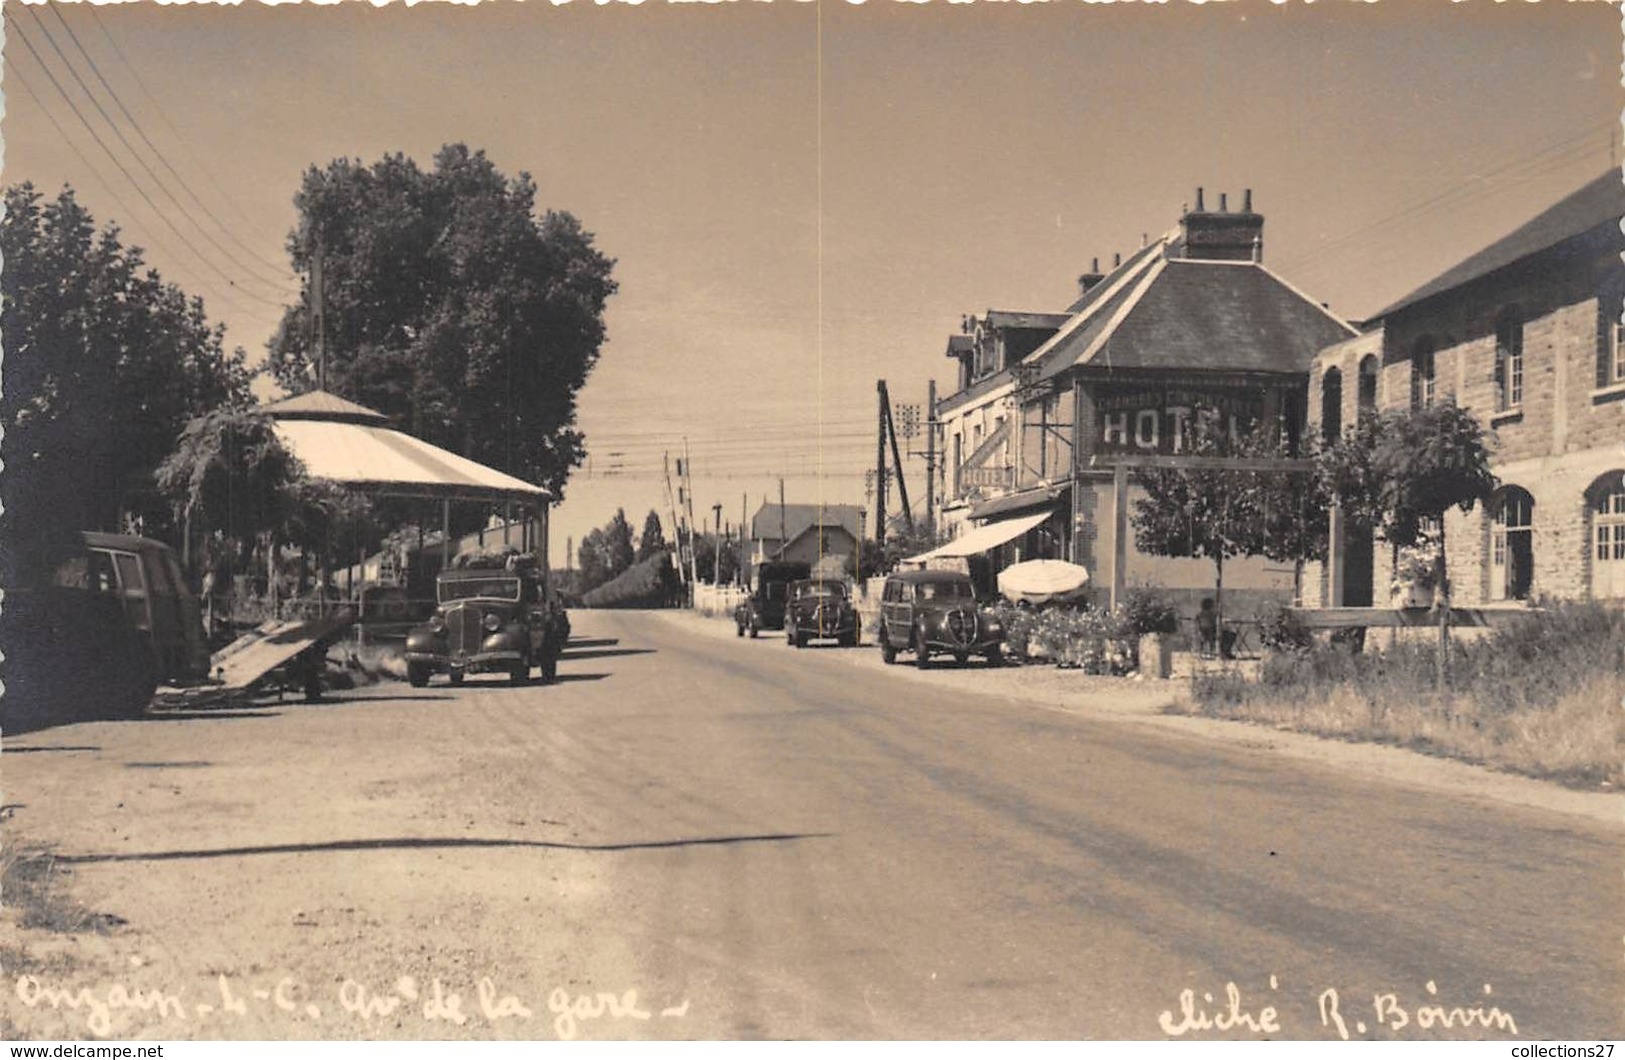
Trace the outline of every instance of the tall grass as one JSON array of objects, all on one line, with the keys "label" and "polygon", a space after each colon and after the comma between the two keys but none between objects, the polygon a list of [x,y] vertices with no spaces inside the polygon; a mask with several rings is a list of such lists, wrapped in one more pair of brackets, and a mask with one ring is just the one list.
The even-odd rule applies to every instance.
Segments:
[{"label": "tall grass", "polygon": [[1350,739],[1392,743],[1575,785],[1625,784],[1625,612],[1589,603],[1556,605],[1523,617],[1474,641],[1454,644],[1445,689],[1435,688],[1435,645],[1405,642],[1382,651],[1358,654],[1328,645],[1268,656],[1251,680],[1231,671],[1196,675],[1192,688],[1194,705],[1201,713]]}]

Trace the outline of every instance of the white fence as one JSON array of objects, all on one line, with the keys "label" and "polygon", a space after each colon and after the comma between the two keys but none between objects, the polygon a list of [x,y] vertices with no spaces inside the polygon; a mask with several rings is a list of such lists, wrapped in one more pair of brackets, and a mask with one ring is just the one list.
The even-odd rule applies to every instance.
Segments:
[{"label": "white fence", "polygon": [[699,613],[711,617],[731,617],[736,606],[748,597],[748,590],[741,587],[730,585],[717,586],[701,583],[693,586],[693,609]]}]

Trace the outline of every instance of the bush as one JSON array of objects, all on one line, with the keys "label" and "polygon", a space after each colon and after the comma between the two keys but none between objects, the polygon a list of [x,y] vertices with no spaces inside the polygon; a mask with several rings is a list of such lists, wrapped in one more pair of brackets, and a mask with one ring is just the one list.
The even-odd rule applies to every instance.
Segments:
[{"label": "bush", "polygon": [[1293,611],[1283,604],[1273,603],[1266,606],[1258,612],[1256,619],[1258,624],[1260,643],[1265,647],[1281,651],[1305,652],[1311,649],[1314,643],[1311,631]]},{"label": "bush", "polygon": [[660,552],[637,563],[616,577],[584,594],[581,601],[587,608],[638,608],[667,606],[671,601],[675,580],[669,552]]},{"label": "bush", "polygon": [[1120,610],[1122,619],[1133,636],[1155,633],[1176,633],[1178,629],[1178,612],[1171,599],[1159,589],[1146,587],[1132,589],[1126,594]]}]

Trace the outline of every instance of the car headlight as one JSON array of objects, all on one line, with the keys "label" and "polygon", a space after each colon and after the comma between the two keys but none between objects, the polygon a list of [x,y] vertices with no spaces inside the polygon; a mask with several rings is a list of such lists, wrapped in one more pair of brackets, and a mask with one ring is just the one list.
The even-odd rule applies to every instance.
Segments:
[{"label": "car headlight", "polygon": [[502,624],[501,617],[494,613],[488,613],[483,620],[483,628],[489,632],[496,632],[501,628]]},{"label": "car headlight", "polygon": [[443,619],[438,614],[429,620],[428,625],[428,631],[432,634],[438,635],[444,633],[446,629]]}]

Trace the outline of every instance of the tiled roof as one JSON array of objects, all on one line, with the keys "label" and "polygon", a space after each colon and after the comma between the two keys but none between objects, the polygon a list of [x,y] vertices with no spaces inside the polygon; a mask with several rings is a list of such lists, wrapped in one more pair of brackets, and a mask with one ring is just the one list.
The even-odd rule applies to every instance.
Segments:
[{"label": "tiled roof", "polygon": [[1256,263],[1160,258],[1083,314],[1034,356],[1043,357],[1042,379],[1071,368],[1084,365],[1120,369],[1287,372],[1306,372],[1316,351],[1355,335],[1354,329]]},{"label": "tiled roof", "polygon": [[[838,505],[792,504],[788,503],[783,506],[784,541],[793,541],[815,525],[838,526],[847,530],[855,538],[859,538],[861,506],[852,505]],[[779,503],[764,503],[752,519],[752,539],[780,541],[781,520]]]},{"label": "tiled roof", "polygon": [[1377,320],[1436,295],[1463,285],[1576,236],[1606,224],[1617,226],[1625,211],[1625,185],[1618,170],[1604,174],[1536,216],[1501,239],[1463,261],[1384,309],[1372,319]]}]

